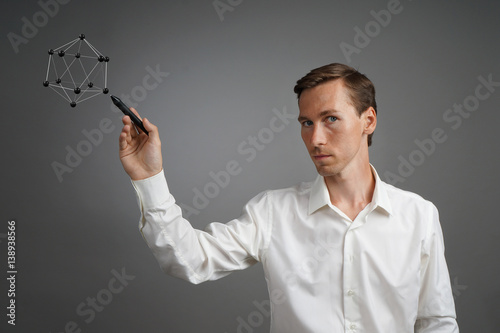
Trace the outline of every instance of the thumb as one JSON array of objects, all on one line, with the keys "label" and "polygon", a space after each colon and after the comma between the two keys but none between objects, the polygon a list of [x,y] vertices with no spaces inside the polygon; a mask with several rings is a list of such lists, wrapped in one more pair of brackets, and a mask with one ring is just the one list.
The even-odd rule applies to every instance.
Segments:
[{"label": "thumb", "polygon": [[150,122],[147,118],[144,118],[143,120],[143,124],[145,128],[149,133],[149,139],[155,142],[160,142],[160,140],[157,126],[156,126]]}]

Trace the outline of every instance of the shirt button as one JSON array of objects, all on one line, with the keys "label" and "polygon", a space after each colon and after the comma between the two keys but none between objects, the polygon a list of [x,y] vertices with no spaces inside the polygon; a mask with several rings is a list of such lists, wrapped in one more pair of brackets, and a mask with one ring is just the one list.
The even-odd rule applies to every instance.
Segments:
[{"label": "shirt button", "polygon": [[[352,296],[356,293],[352,290],[349,290],[347,293],[348,296]],[[355,325],[354,326],[355,328]]]},{"label": "shirt button", "polygon": [[351,330],[355,330],[356,329],[356,325],[355,324],[351,324],[350,327]]}]

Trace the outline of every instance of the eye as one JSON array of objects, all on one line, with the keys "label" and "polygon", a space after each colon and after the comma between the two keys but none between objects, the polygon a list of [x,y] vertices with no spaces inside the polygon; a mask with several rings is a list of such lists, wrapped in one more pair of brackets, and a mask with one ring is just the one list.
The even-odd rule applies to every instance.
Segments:
[{"label": "eye", "polygon": [[302,126],[307,127],[311,126],[313,125],[312,121],[308,120],[306,120],[302,122]]},{"label": "eye", "polygon": [[337,119],[338,118],[334,116],[331,116],[327,117],[327,120],[330,122],[335,122]]}]

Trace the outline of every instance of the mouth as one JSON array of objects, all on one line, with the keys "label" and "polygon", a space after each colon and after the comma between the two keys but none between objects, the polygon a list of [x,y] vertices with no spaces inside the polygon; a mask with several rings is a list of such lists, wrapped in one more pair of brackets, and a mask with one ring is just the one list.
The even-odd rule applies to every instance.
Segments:
[{"label": "mouth", "polygon": [[320,154],[316,154],[318,155],[313,155],[313,159],[318,161],[323,160],[331,156],[332,155]]}]

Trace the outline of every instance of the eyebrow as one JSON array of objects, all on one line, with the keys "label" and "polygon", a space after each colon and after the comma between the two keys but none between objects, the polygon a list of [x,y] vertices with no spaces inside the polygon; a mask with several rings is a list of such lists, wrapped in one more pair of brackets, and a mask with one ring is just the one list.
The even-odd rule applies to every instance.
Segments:
[{"label": "eyebrow", "polygon": [[[330,110],[325,110],[320,112],[319,115],[320,119],[321,118],[327,115],[331,114],[335,114],[340,113],[340,112],[334,109],[328,109]],[[298,120],[300,122],[310,119],[308,117],[302,116],[299,115]]]}]

